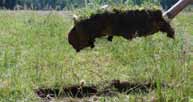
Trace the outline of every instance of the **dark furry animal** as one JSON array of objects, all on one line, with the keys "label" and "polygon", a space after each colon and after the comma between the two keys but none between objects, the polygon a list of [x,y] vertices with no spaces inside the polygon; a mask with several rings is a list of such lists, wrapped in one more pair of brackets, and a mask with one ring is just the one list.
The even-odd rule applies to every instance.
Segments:
[{"label": "dark furry animal", "polygon": [[173,38],[174,38],[175,34],[173,29],[167,21],[165,21],[160,10],[131,10],[125,11],[115,10],[111,12],[106,11],[106,12],[101,13],[92,15],[90,18],[82,20],[78,22],[76,22],[74,26],[70,32],[69,31],[68,40],[69,42],[78,53],[81,49],[88,47],[94,48],[94,43],[96,38],[104,36],[108,36],[108,40],[112,42],[113,36],[121,36],[129,40],[136,37],[148,36],[160,31],[166,33],[168,37]]}]

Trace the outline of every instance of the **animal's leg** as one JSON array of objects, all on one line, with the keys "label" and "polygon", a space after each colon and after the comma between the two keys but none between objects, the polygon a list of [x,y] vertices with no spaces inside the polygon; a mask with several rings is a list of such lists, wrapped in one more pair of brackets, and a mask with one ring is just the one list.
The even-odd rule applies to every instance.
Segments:
[{"label": "animal's leg", "polygon": [[90,47],[93,48],[96,46],[94,44],[95,40],[96,39],[89,41]]},{"label": "animal's leg", "polygon": [[90,47],[93,48],[95,47],[94,42],[92,42]]},{"label": "animal's leg", "polygon": [[80,49],[76,49],[76,52],[80,52]]},{"label": "animal's leg", "polygon": [[113,37],[111,34],[110,37],[109,35],[107,39],[108,39],[109,42],[110,40],[112,42]]}]

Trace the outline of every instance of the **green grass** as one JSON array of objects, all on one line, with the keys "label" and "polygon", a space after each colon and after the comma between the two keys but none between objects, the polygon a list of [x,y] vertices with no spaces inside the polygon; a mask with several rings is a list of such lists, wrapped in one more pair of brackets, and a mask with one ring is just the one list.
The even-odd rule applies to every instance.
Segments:
[{"label": "green grass", "polygon": [[73,22],[69,17],[57,12],[43,13],[43,14],[33,11],[14,12],[8,11],[0,11],[0,102],[40,102],[32,90],[41,87],[62,87],[67,85],[78,84],[81,80],[85,80],[88,84],[97,83],[101,81],[116,79],[124,80],[128,80],[132,82],[142,82],[146,81],[163,82],[167,83],[174,88],[165,89],[159,88],[148,94],[124,95],[120,95],[119,97],[107,98],[100,97],[99,101],[103,102],[105,98],[107,102],[128,102],[128,100],[134,102],[134,98],[141,97],[148,100],[152,97],[158,98],[167,102],[184,102],[193,97],[193,42],[192,44],[193,37],[193,12],[184,12],[171,22],[176,31],[176,39],[174,40],[167,38],[166,34],[160,33],[144,38],[138,38],[131,41],[128,41],[122,38],[116,37],[115,38],[112,43],[105,40],[105,38],[97,39],[96,48],[92,49],[88,48],[77,54],[74,50],[68,43],[67,38],[67,34],[72,27]]}]

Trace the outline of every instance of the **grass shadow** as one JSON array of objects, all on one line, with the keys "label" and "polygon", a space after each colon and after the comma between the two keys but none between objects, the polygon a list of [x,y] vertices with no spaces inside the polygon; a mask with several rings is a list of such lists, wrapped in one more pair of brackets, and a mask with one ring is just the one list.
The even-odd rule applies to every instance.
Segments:
[{"label": "grass shadow", "polygon": [[[87,86],[82,84],[80,85],[75,85],[68,87],[63,87],[62,89],[56,88],[43,88],[35,89],[35,93],[36,93],[38,97],[43,98],[57,97],[74,98],[82,98],[96,96],[109,97],[113,97],[118,95],[119,94],[146,94],[157,88],[159,88],[158,87],[157,83],[150,82],[142,83],[132,83],[128,81],[113,80],[109,81],[107,86],[101,89],[97,88],[100,86],[94,85]],[[165,84],[162,84],[158,86],[163,87],[165,88],[169,87],[169,86]],[[106,83],[99,83],[100,85]]]}]

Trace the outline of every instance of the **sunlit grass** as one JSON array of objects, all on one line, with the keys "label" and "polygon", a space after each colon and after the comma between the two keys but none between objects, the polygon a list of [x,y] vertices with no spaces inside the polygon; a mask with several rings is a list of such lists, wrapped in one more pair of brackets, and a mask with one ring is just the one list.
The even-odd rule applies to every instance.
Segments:
[{"label": "sunlit grass", "polygon": [[[134,100],[135,97],[143,97],[147,99],[151,99],[151,97],[156,97],[168,102],[172,102],[174,101],[181,102],[193,96],[193,89],[192,85],[193,75],[193,55],[192,53],[193,47],[191,46],[193,38],[192,36],[193,32],[192,25],[193,27],[193,13],[188,12],[180,14],[172,23],[172,24],[176,31],[176,39],[174,40],[167,38],[166,34],[158,33],[152,36],[144,38],[138,38],[131,41],[128,41],[122,38],[116,37],[114,38],[112,43],[105,40],[105,38],[97,39],[96,48],[92,49],[88,48],[77,54],[74,50],[68,43],[67,39],[67,35],[72,26],[72,20],[68,17],[59,13],[60,12],[39,13],[31,11],[18,12],[4,11],[0,11],[0,101],[5,102],[38,102],[38,99],[32,90],[41,87],[62,87],[66,85],[78,84],[83,79],[89,84],[107,80],[117,79],[124,80],[128,80],[132,82],[142,82],[146,81],[163,82],[172,86],[174,88],[164,89],[158,89],[146,95],[120,95],[120,97],[106,98],[106,101],[117,102],[117,101],[124,102],[128,102],[129,99]],[[100,101],[104,101],[104,98],[100,97]]]}]

